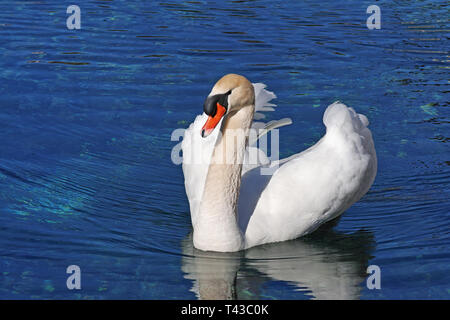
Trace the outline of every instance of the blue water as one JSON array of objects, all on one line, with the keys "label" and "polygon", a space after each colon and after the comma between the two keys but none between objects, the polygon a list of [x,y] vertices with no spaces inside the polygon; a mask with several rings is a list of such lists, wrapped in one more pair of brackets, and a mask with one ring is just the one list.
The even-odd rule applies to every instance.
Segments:
[{"label": "blue water", "polygon": [[[449,12],[445,1],[207,1],[164,2],[154,1],[78,1],[74,3],[55,1],[0,1],[0,299],[187,299],[206,298],[281,299],[339,298],[364,299],[450,299],[449,204],[450,160],[449,139]],[[235,254],[208,254],[192,249],[190,216],[181,168],[170,161],[171,150],[177,144],[169,138],[175,128],[186,128],[202,110],[203,101],[218,77],[231,72],[243,74],[253,82],[264,82],[277,96],[278,111],[268,114],[267,119],[292,118],[293,124],[280,130],[281,157],[291,155],[315,143],[325,133],[321,119],[326,106],[338,99],[369,117],[379,160],[378,176],[369,193],[333,224],[303,239],[263,246]],[[67,5],[76,3],[81,9],[81,30],[66,29]],[[66,267],[75,264],[81,268],[81,290],[66,289]],[[381,30],[368,30],[366,8],[374,3],[381,7]],[[366,288],[366,267],[377,264],[381,270],[381,290]]]}]

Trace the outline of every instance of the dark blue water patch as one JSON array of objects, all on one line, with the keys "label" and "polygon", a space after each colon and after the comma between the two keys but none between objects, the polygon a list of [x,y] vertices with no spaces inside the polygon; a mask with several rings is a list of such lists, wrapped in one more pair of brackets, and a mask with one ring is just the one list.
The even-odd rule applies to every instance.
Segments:
[{"label": "dark blue water patch", "polygon": [[[383,299],[449,299],[449,186],[448,37],[450,28],[444,1],[429,1],[377,2],[383,12],[381,30],[366,29],[366,8],[372,4],[358,1],[304,2],[242,1],[186,2],[128,1],[85,1],[79,4],[82,12],[82,30],[66,29],[67,5],[58,1],[0,3],[0,298],[45,299],[176,299],[195,298],[217,280],[238,299],[309,299],[318,298]],[[379,171],[371,191],[344,214],[331,230],[320,231],[310,237],[229,255],[205,255],[192,248],[190,215],[181,168],[171,162],[171,152],[177,141],[170,140],[173,129],[186,128],[202,110],[203,102],[215,81],[228,72],[245,74],[252,82],[264,82],[276,95],[277,111],[267,114],[267,120],[291,117],[293,124],[280,130],[280,156],[285,157],[311,146],[325,133],[321,118],[326,107],[337,99],[368,116],[378,155]],[[71,291],[66,289],[66,268],[75,263],[82,269],[82,291]],[[381,266],[382,290],[369,290],[366,286],[366,267],[372,263]]]}]

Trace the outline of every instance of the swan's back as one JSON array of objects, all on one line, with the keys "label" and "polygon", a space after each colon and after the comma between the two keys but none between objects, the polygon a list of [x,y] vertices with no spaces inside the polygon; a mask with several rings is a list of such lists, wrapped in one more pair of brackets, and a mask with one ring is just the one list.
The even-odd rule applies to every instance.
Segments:
[{"label": "swan's back", "polygon": [[[258,168],[249,172],[243,177],[239,202],[239,224],[245,234],[246,248],[251,247],[259,244],[293,239],[311,232],[325,222],[333,219],[338,216],[366,193],[374,181],[377,164],[374,146],[370,131],[367,127],[368,123],[367,118],[341,103],[337,102],[329,106],[324,114],[323,120],[327,130],[326,135],[316,144],[310,148],[285,160],[281,160],[279,169],[270,177],[265,177],[258,174]],[[255,194],[255,185],[260,185],[260,194]]]}]

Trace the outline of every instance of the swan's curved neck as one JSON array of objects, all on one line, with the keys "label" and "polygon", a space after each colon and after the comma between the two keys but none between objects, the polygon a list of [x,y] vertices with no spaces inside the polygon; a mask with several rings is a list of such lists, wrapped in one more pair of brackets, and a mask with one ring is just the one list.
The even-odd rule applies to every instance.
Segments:
[{"label": "swan's curved neck", "polygon": [[205,183],[202,200],[199,209],[197,222],[194,226],[194,244],[196,248],[203,250],[222,251],[237,251],[244,248],[244,240],[237,223],[237,207],[241,178],[241,173],[249,129],[253,120],[254,104],[239,109],[237,112],[228,114],[223,120],[221,131],[216,143],[211,159]]}]

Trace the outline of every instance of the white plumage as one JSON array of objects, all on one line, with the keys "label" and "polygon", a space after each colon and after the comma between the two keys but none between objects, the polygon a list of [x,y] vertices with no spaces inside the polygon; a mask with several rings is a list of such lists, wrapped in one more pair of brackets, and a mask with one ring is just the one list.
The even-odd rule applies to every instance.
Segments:
[{"label": "white plumage", "polygon": [[[239,247],[218,247],[217,251],[233,251],[248,248],[265,243],[290,240],[312,232],[324,223],[337,217],[357,201],[368,191],[374,180],[377,169],[377,162],[375,150],[367,118],[339,102],[334,102],[326,110],[322,119],[326,127],[326,133],[321,140],[307,150],[278,161],[270,162],[263,150],[257,150],[259,155],[257,164],[248,163],[249,151],[255,151],[255,139],[251,140],[247,146],[242,169],[242,176],[238,201],[236,218],[243,242]],[[198,224],[198,214],[204,191],[210,161],[220,130],[216,130],[204,139],[199,133],[207,118],[206,113],[198,116],[186,131],[182,144],[183,156],[183,168],[186,192],[189,200],[192,223],[195,231],[195,226],[211,227],[211,232],[218,229],[214,221]],[[255,92],[255,121],[264,118],[262,112],[274,110],[275,105],[269,102],[276,96],[271,92],[267,91],[264,84],[253,84]],[[251,128],[266,128],[266,131],[291,123],[290,119],[283,119],[276,122],[264,123],[254,121]],[[275,166],[273,175],[262,175],[260,168]],[[209,240],[207,229],[202,234],[205,241],[217,241],[213,234]]]}]

